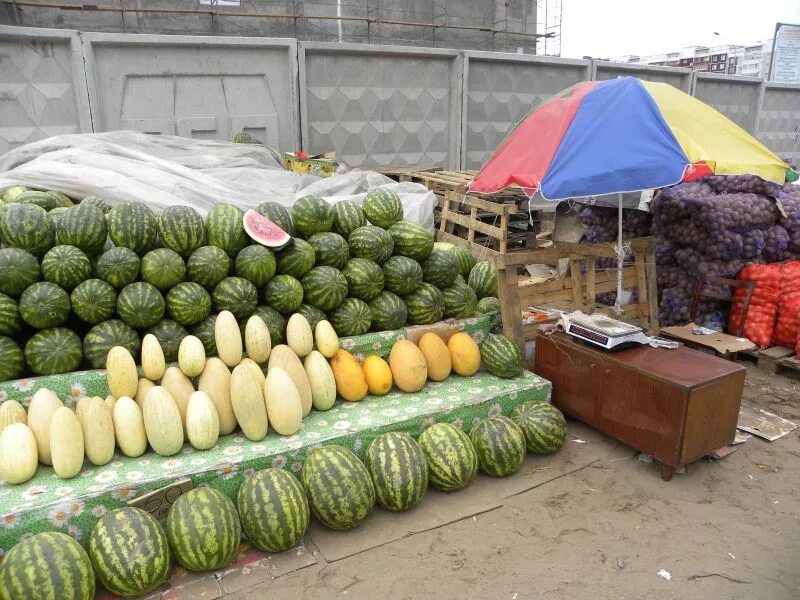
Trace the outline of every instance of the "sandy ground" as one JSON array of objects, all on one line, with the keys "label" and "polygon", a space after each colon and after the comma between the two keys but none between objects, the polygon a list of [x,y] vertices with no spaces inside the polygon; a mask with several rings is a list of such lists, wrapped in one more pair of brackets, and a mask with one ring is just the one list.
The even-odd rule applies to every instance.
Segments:
[{"label": "sandy ground", "polygon": [[[414,598],[591,600],[618,599],[737,599],[780,600],[800,597],[800,432],[796,431],[771,444],[754,438],[722,461],[699,460],[667,483],[658,478],[659,467],[638,460],[631,448],[604,440],[604,457],[589,466],[505,501],[500,508],[381,546],[329,564],[309,540],[306,544],[318,563],[224,597],[231,600],[360,598]],[[800,419],[800,379],[765,374],[749,364],[745,400],[790,419]],[[671,581],[657,575],[661,568],[670,574]]]}]

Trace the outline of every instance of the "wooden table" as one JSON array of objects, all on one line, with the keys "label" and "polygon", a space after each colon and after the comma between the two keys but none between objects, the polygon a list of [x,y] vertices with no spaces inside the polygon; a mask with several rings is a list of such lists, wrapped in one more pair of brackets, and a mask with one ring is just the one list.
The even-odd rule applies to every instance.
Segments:
[{"label": "wooden table", "polygon": [[745,377],[745,369],[741,365],[682,346],[673,350],[639,346],[612,353],[578,341],[562,333],[537,336],[534,372],[552,382],[552,403],[568,414],[660,461],[664,480],[670,480],[676,469],[732,442],[734,438]]}]

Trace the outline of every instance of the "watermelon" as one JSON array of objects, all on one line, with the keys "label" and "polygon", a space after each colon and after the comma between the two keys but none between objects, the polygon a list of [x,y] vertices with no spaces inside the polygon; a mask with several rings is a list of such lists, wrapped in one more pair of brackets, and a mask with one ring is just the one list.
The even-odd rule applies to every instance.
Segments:
[{"label": "watermelon", "polygon": [[393,256],[386,261],[383,266],[384,279],[386,289],[396,294],[401,295],[409,294],[417,290],[423,279],[423,271],[421,266],[416,260],[403,256]]},{"label": "watermelon", "polygon": [[28,191],[24,191],[16,197],[14,203],[35,205],[40,207],[47,211],[53,210],[57,206],[55,197],[48,194],[48,192],[32,190]]},{"label": "watermelon", "polygon": [[372,261],[361,258],[353,258],[348,261],[342,272],[347,280],[350,296],[366,301],[374,299],[384,289],[384,272],[378,264]]},{"label": "watermelon", "polygon": [[387,230],[393,224],[403,219],[403,208],[399,196],[394,191],[384,188],[379,188],[368,191],[363,201],[363,210],[370,223]]},{"label": "watermelon", "polygon": [[199,284],[192,282],[184,282],[178,284],[169,291],[166,297],[166,307],[171,318],[178,323],[185,326],[194,325],[206,319],[209,315],[212,303],[210,294]]},{"label": "watermelon", "polygon": [[267,305],[284,314],[291,314],[302,304],[304,296],[304,292],[302,284],[295,278],[289,275],[282,274],[276,276],[267,283],[264,294]]},{"label": "watermelon", "polygon": [[95,577],[90,559],[79,543],[73,538],[63,533],[49,531],[38,533],[13,546],[4,559],[0,568],[0,596],[5,600],[93,600],[95,596]]},{"label": "watermelon", "polygon": [[519,349],[515,343],[504,335],[496,334],[490,334],[481,347],[481,358],[483,363],[492,374],[499,377],[508,378],[517,376],[522,374],[523,370],[523,358]]},{"label": "watermelon", "polygon": [[308,242],[314,250],[315,254],[315,265],[330,266],[339,269],[343,269],[349,258],[349,250],[348,243],[341,235],[331,232],[323,232],[315,234],[308,238]]},{"label": "watermelon", "polygon": [[145,332],[154,335],[158,340],[162,348],[166,362],[173,362],[177,360],[180,343],[188,334],[187,328],[170,319],[163,319],[154,326]]},{"label": "watermelon", "polygon": [[339,336],[352,336],[361,335],[369,331],[371,323],[371,311],[369,305],[362,300],[355,298],[346,298],[339,307],[332,311],[330,315],[330,321]]},{"label": "watermelon", "polygon": [[309,525],[310,512],[307,498],[302,487],[295,477],[286,471],[274,468],[270,468],[257,471],[247,476],[239,489],[236,500],[236,504],[243,529],[249,541],[262,551],[274,553],[288,550],[299,544]]},{"label": "watermelon", "polygon": [[368,471],[355,454],[342,446],[328,445],[317,449],[308,457],[302,471],[302,480],[311,510],[318,520],[328,527],[335,530],[347,530],[355,528],[368,517],[376,502],[375,491]]},{"label": "watermelon", "polygon": [[209,487],[198,487],[179,496],[170,509],[166,521],[166,532],[170,547],[179,563],[189,571],[209,571],[223,568],[233,561],[239,546],[241,534],[240,522],[234,505],[229,498],[216,489]]},{"label": "watermelon", "polygon": [[90,256],[96,255],[102,252],[108,236],[106,217],[100,209],[90,204],[78,204],[68,209],[59,219],[57,232],[59,244],[71,245],[80,249]]},{"label": "watermelon", "polygon": [[348,239],[348,243],[351,256],[355,257],[368,259],[379,264],[383,263],[392,255],[394,243],[391,235],[385,230],[375,226],[369,225],[360,227],[353,231]]},{"label": "watermelon", "polygon": [[247,238],[243,224],[243,212],[233,204],[217,204],[212,207],[207,216],[206,225],[207,239],[209,244],[222,248],[232,259],[247,244]]},{"label": "watermelon", "polygon": [[528,451],[537,454],[550,454],[558,451],[563,445],[566,438],[566,420],[562,412],[550,404],[541,402],[527,402],[517,406],[513,412],[511,418],[520,428],[523,432],[526,446]]},{"label": "watermelon", "polygon": [[477,304],[477,297],[473,289],[464,284],[456,284],[442,290],[445,307],[444,317],[449,318],[466,318],[475,315]]},{"label": "watermelon", "polygon": [[432,284],[423,282],[416,291],[403,297],[405,303],[408,311],[408,319],[410,323],[415,325],[436,323],[443,318],[445,310],[444,298],[442,292]]},{"label": "watermelon", "polygon": [[259,288],[264,286],[275,274],[276,270],[276,260],[272,251],[261,245],[256,244],[246,247],[239,252],[235,261],[235,270],[237,275],[249,281],[255,286]]},{"label": "watermelon", "polygon": [[87,196],[80,201],[81,204],[90,205],[94,206],[99,209],[105,214],[110,213],[112,207],[103,199],[97,196]]},{"label": "watermelon", "polygon": [[134,282],[139,276],[141,261],[139,257],[133,250],[123,247],[115,247],[108,250],[99,256],[95,268],[95,272],[97,276],[117,289],[121,289],[127,285]]},{"label": "watermelon", "polygon": [[128,248],[141,256],[153,248],[156,240],[158,229],[157,219],[150,208],[140,202],[131,201],[126,203],[114,206],[107,215],[108,229],[108,234],[115,246]]},{"label": "watermelon", "polygon": [[159,587],[166,579],[170,570],[170,554],[168,540],[158,521],[153,516],[141,509],[132,507],[123,507],[108,512],[99,520],[92,531],[89,542],[89,554],[97,576],[101,583],[112,593],[125,597],[143,596]]},{"label": "watermelon", "polygon": [[335,204],[333,208],[334,214],[333,231],[337,233],[347,240],[352,231],[367,224],[366,219],[363,209],[353,201],[347,200],[343,200]]},{"label": "watermelon", "polygon": [[446,492],[456,491],[465,487],[475,478],[478,468],[478,462],[475,450],[467,434],[449,423],[436,423],[425,430],[419,437],[418,443],[425,457],[428,466],[430,483],[435,487]]},{"label": "watermelon", "polygon": [[140,349],[140,338],[135,329],[118,319],[111,319],[97,324],[84,336],[83,345],[83,352],[90,365],[94,369],[104,368],[108,352],[115,346],[125,347],[134,356],[138,356]]},{"label": "watermelon", "polygon": [[204,346],[205,353],[208,357],[217,355],[217,351],[215,335],[215,329],[216,315],[211,313],[207,318],[196,325],[191,330],[191,334],[198,338]]},{"label": "watermelon", "polygon": [[520,467],[525,456],[526,446],[524,434],[520,427],[506,416],[495,416],[480,421],[471,429],[470,438],[477,454],[480,471],[488,475],[496,477],[504,477],[515,473]]},{"label": "watermelon", "polygon": [[432,284],[441,289],[451,286],[458,274],[458,265],[455,256],[450,252],[440,248],[434,247],[426,260],[422,263],[423,281]]},{"label": "watermelon", "polygon": [[117,312],[120,318],[127,324],[133,327],[140,328],[152,327],[163,317],[165,310],[165,302],[163,296],[155,286],[145,282],[135,282],[124,287],[119,293],[117,301]]},{"label": "watermelon", "polygon": [[317,324],[321,321],[327,319],[325,313],[316,307],[306,304],[301,304],[296,311],[298,313],[304,316],[308,321],[313,332],[315,329]]},{"label": "watermelon", "polygon": [[314,249],[308,242],[298,238],[294,238],[293,242],[284,249],[277,253],[276,259],[277,263],[277,273],[299,278],[308,272],[314,265],[316,260]]},{"label": "watermelon", "polygon": [[31,370],[38,375],[51,375],[71,372],[76,370],[80,364],[83,357],[81,340],[79,336],[70,329],[62,328],[53,328],[40,331],[30,337],[25,346],[24,354],[26,362]]},{"label": "watermelon", "polygon": [[200,284],[207,290],[211,291],[228,275],[231,264],[231,259],[224,250],[215,246],[204,246],[194,251],[186,262],[186,270],[187,278],[191,281]]},{"label": "watermelon", "polygon": [[417,442],[406,432],[388,432],[375,439],[367,449],[365,462],[376,492],[377,501],[383,508],[394,512],[410,510],[417,506],[425,496],[428,483],[428,470],[425,456]]},{"label": "watermelon", "polygon": [[[267,325],[270,332],[271,342],[273,346],[283,343],[287,324],[286,318],[278,311],[271,307],[262,305],[257,307],[253,314],[260,317]],[[300,310],[301,306],[296,310],[303,314]],[[307,318],[309,317],[304,314]]]},{"label": "watermelon", "polygon": [[51,190],[46,192],[45,193],[54,199],[56,208],[68,208],[74,205],[73,200],[68,196],[60,192]]},{"label": "watermelon", "polygon": [[[57,232],[59,222],[64,213],[67,211],[67,207],[57,207],[47,212],[48,217],[51,221],[53,225],[55,231]],[[55,242],[57,245],[58,241],[56,232]]]},{"label": "watermelon", "polygon": [[481,314],[489,314],[501,311],[499,298],[488,296],[479,300],[476,307],[476,311]]},{"label": "watermelon", "polygon": [[249,133],[243,131],[234,135],[232,139],[233,143],[253,143],[254,141],[252,137]]},{"label": "watermelon", "polygon": [[405,256],[420,261],[424,261],[428,256],[433,248],[434,242],[433,235],[423,227],[410,221],[403,220],[393,224],[388,231],[394,242],[394,253],[401,256]]},{"label": "watermelon", "polygon": [[333,209],[328,202],[317,196],[308,195],[296,200],[292,208],[292,221],[298,234],[303,237],[307,238],[316,233],[331,231],[334,218],[334,214]]},{"label": "watermelon", "polygon": [[0,280],[0,291],[10,296],[17,297],[28,287],[42,278],[39,264],[35,256],[24,250],[16,248],[1,248],[0,253],[0,272],[2,276]]},{"label": "watermelon", "polygon": [[280,228],[291,236],[295,236],[295,229],[291,220],[290,214],[286,208],[277,202],[268,201],[259,205],[256,209],[257,212],[267,218]]},{"label": "watermelon", "polygon": [[498,275],[497,270],[494,264],[488,261],[479,261],[471,270],[468,277],[468,284],[476,293],[479,299],[486,297],[497,296],[498,288]]},{"label": "watermelon", "polygon": [[243,321],[253,313],[258,303],[258,289],[249,281],[240,277],[226,277],[214,289],[212,296],[215,312],[221,312],[228,309],[239,321]]},{"label": "watermelon", "polygon": [[18,186],[13,186],[6,189],[0,195],[0,201],[3,203],[13,203],[20,194],[26,191],[30,191],[30,188],[20,185],[16,185]]},{"label": "watermelon", "polygon": [[19,303],[19,310],[23,320],[29,325],[38,329],[44,329],[54,327],[64,322],[68,317],[71,306],[68,293],[56,284],[49,282],[38,282],[33,284],[22,293]]},{"label": "watermelon", "polygon": [[469,249],[463,246],[454,246],[451,252],[455,256],[458,267],[458,272],[462,277],[467,278],[471,270],[476,265],[476,260],[471,253]]},{"label": "watermelon", "polygon": [[24,356],[23,352],[14,340],[8,337],[0,336],[0,382],[16,379],[22,375],[24,367]]},{"label": "watermelon", "polygon": [[291,241],[291,237],[288,233],[266,217],[251,209],[244,214],[243,220],[243,224],[245,231],[250,238],[258,244],[272,248],[281,248]]},{"label": "watermelon", "polygon": [[172,249],[166,248],[157,248],[146,253],[141,259],[140,276],[143,281],[154,286],[160,291],[165,292],[185,279],[186,266],[180,255]]},{"label": "watermelon", "polygon": [[23,323],[17,302],[12,298],[0,292],[0,335],[5,336],[12,335],[18,332],[22,328]]},{"label": "watermelon", "polygon": [[88,256],[77,247],[66,245],[59,245],[53,247],[46,253],[41,262],[41,267],[43,279],[56,284],[68,291],[73,290],[77,285],[90,277],[91,265]]},{"label": "watermelon", "polygon": [[163,210],[158,220],[158,234],[163,245],[179,254],[182,258],[186,259],[198,248],[206,245],[206,233],[204,220],[195,209],[187,206],[169,206]]},{"label": "watermelon", "polygon": [[407,307],[401,298],[392,292],[384,291],[369,303],[371,315],[372,329],[375,331],[395,330],[403,326],[407,319]]},{"label": "watermelon", "polygon": [[70,296],[72,310],[77,317],[88,324],[96,324],[113,317],[116,308],[117,292],[111,284],[99,279],[88,279],[75,287]]},{"label": "watermelon", "polygon": [[348,292],[348,282],[344,275],[337,269],[327,266],[315,267],[301,279],[305,302],[327,312],[338,307],[344,300]]},{"label": "watermelon", "polygon": [[0,236],[7,247],[25,250],[38,257],[43,256],[53,245],[55,237],[53,225],[44,209],[35,205],[12,204],[5,207],[0,224]]}]

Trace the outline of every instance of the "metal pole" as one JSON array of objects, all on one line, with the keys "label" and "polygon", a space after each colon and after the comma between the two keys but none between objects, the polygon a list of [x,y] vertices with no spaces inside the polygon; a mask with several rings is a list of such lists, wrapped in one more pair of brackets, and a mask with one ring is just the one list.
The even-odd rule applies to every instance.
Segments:
[{"label": "metal pole", "polygon": [[624,260],[623,237],[623,195],[619,193],[618,206],[618,237],[616,249],[617,257],[617,291],[614,310],[617,315],[622,314],[621,305],[621,299],[623,288],[623,270]]}]

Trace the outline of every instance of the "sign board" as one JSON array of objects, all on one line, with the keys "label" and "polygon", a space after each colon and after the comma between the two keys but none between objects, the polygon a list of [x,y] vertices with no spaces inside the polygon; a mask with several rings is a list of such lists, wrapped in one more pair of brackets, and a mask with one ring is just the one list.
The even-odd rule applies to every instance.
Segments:
[{"label": "sign board", "polygon": [[800,24],[777,23],[776,25],[770,71],[770,80],[779,83],[800,84]]}]

